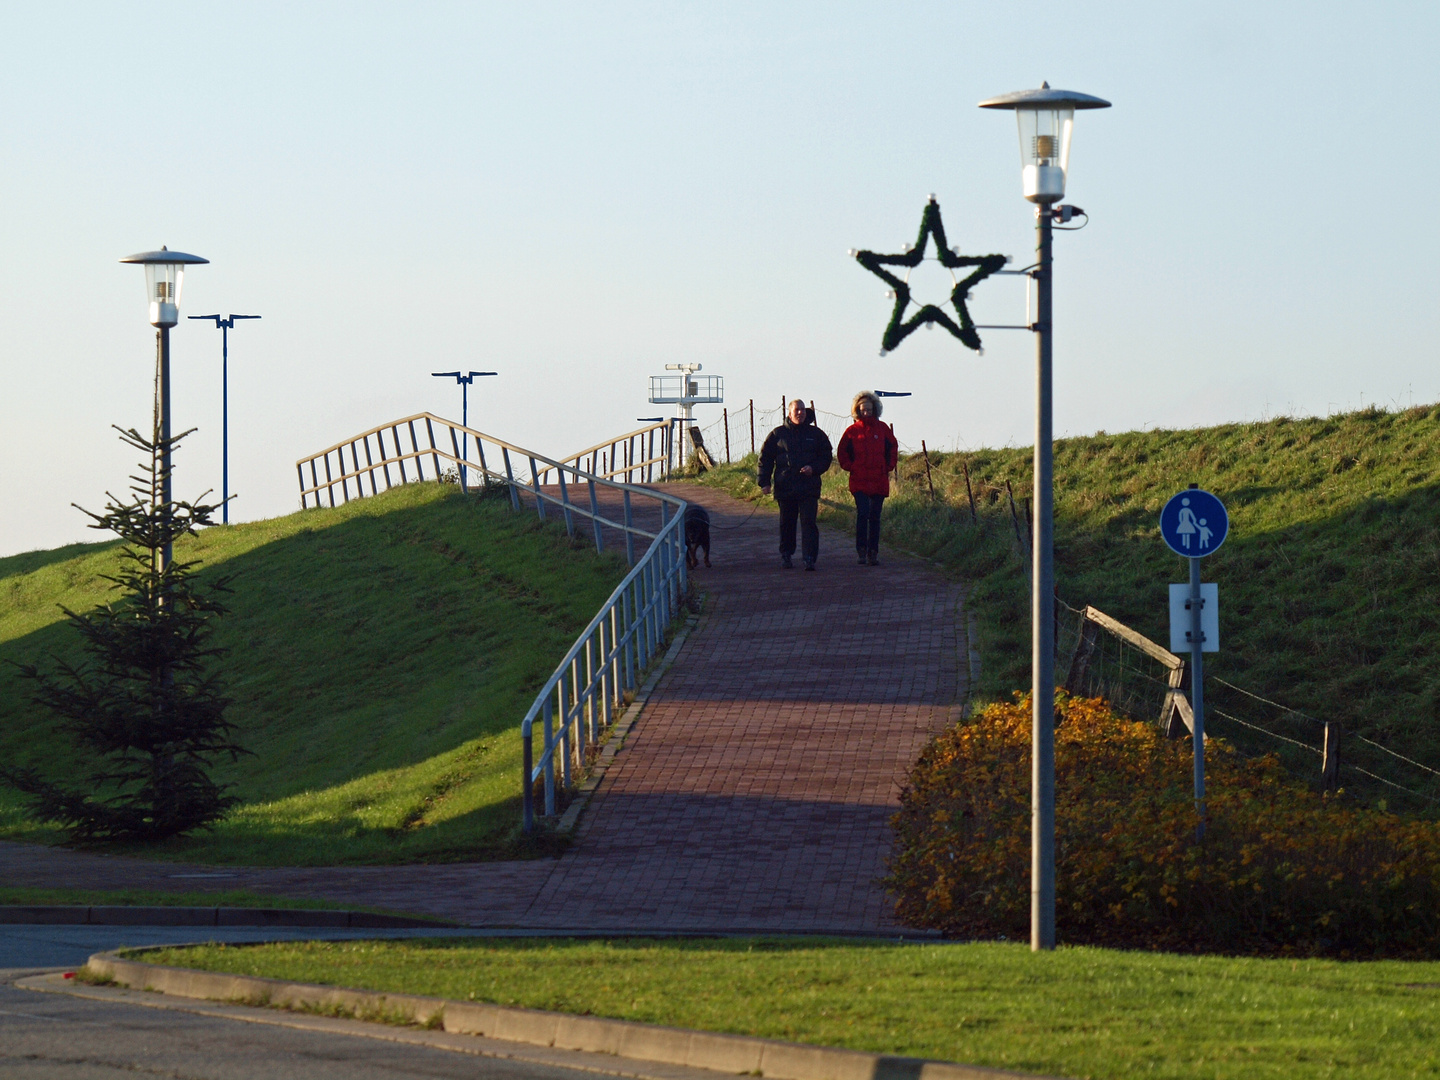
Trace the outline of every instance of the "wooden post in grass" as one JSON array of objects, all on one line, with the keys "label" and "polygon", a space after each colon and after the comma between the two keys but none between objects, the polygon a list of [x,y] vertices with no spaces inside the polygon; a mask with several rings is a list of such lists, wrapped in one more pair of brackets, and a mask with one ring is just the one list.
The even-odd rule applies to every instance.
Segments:
[{"label": "wooden post in grass", "polygon": [[1024,539],[1021,535],[1019,521],[1011,483],[1007,478],[1006,483],[1006,488],[1010,512],[1012,517],[1012,522],[1017,541],[1024,546]]},{"label": "wooden post in grass", "polygon": [[1076,646],[1070,662],[1065,685],[1065,693],[1078,697],[1083,690],[1091,659],[1098,641],[1099,626],[1081,612]]},{"label": "wooden post in grass", "polygon": [[962,459],[962,467],[964,474],[967,496],[972,515],[972,524],[978,524],[978,516],[969,473],[968,470],[968,463]]},{"label": "wooden post in grass", "polygon": [[749,416],[750,438],[752,446],[752,454],[756,454],[755,426],[754,423],[754,404],[753,399],[749,399]]},{"label": "wooden post in grass", "polygon": [[1324,790],[1333,791],[1339,786],[1338,771],[1341,741],[1343,736],[1343,725],[1337,722],[1327,721],[1324,726],[1324,737],[1322,767],[1322,778]]},{"label": "wooden post in grass", "polygon": [[926,441],[922,438],[922,453],[924,460],[926,471],[927,484],[929,489],[930,496],[933,502],[935,498],[935,493],[931,471],[931,467],[928,455],[928,449],[926,445]]},{"label": "wooden post in grass", "polygon": [[722,409],[722,419],[724,424],[725,436],[725,448],[727,465],[731,463],[730,440],[728,421],[728,406]]}]

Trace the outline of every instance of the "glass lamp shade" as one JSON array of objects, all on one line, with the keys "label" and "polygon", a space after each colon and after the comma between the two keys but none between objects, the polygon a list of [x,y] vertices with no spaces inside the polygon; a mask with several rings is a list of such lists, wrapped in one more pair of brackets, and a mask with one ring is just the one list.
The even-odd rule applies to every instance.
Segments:
[{"label": "glass lamp shade", "polygon": [[184,273],[184,265],[175,263],[150,263],[145,265],[146,289],[149,306],[149,322],[155,326],[173,326],[177,323]]},{"label": "glass lamp shade", "polygon": [[1041,205],[1053,204],[1064,197],[1075,110],[1110,108],[1110,102],[1091,95],[1053,89],[1045,82],[1039,89],[1009,93],[980,102],[980,108],[1014,110],[1017,117],[1021,154],[1023,195],[1026,199]]},{"label": "glass lamp shade", "polygon": [[1016,108],[1021,154],[1023,195],[1028,201],[1044,204],[1059,201],[1064,195],[1074,116],[1074,108]]},{"label": "glass lamp shade", "polygon": [[187,265],[208,263],[207,259],[162,247],[159,251],[146,252],[125,257],[121,262],[144,265],[146,280],[146,295],[149,308],[149,322],[156,327],[171,327],[177,324],[184,270]]}]

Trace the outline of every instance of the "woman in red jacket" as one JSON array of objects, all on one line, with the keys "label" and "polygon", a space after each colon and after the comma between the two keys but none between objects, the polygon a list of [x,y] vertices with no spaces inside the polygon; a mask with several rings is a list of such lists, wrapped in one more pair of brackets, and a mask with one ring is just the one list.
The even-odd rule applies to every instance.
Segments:
[{"label": "woman in red jacket", "polygon": [[859,564],[879,565],[878,552],[880,519],[883,502],[889,491],[889,473],[897,464],[898,446],[890,427],[880,421],[881,404],[877,395],[867,390],[856,395],[852,405],[853,424],[841,436],[836,455],[839,465],[850,474],[849,488],[856,502],[856,547]]}]

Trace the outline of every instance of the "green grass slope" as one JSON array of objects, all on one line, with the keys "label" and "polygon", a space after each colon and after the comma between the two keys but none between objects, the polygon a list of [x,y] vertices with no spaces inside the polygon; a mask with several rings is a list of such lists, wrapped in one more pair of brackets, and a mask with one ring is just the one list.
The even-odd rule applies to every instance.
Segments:
[{"label": "green grass slope", "polygon": [[[623,559],[568,540],[562,528],[513,511],[503,499],[466,497],[453,486],[414,484],[334,509],[313,509],[273,520],[212,528],[176,547],[177,558],[202,560],[201,578],[231,575],[233,591],[216,640],[231,650],[222,663],[235,702],[229,713],[252,756],[222,762],[214,773],[243,800],[215,829],[144,850],[152,856],[235,864],[319,864],[485,858],[516,853],[510,836],[519,814],[520,720],[543,681],[625,572]],[[27,703],[28,690],[7,661],[45,663],[45,656],[80,656],[58,604],[83,612],[112,596],[100,576],[118,565],[114,543],[76,546],[0,559],[0,758],[78,777],[89,771],[68,748],[51,718]],[[19,795],[0,787],[0,838],[58,840],[57,830],[26,820]]]},{"label": "green grass slope", "polygon": [[[1056,574],[1059,596],[1076,607],[1091,604],[1168,645],[1167,584],[1187,580],[1186,566],[1160,540],[1157,515],[1167,498],[1193,481],[1219,495],[1231,511],[1231,533],[1221,551],[1205,560],[1204,579],[1220,583],[1222,651],[1207,657],[1207,672],[1321,720],[1333,720],[1433,767],[1440,767],[1440,405],[1392,413],[1374,409],[1326,418],[1274,420],[1183,431],[1149,431],[1059,440],[1055,445]],[[1016,536],[1005,491],[1007,479],[1021,503],[1031,494],[1031,450],[1011,448],[929,456],[933,501],[921,457],[902,460],[900,491],[885,505],[884,542],[939,560],[968,582],[971,611],[977,616],[983,666],[978,698],[994,700],[1029,685],[1029,562]],[[826,478],[822,516],[850,528],[854,511],[844,474],[835,469]],[[708,474],[707,481],[754,498],[753,459]],[[1431,774],[1411,769],[1402,782],[1440,796]],[[961,463],[967,464],[978,503],[979,525],[972,524]]]}]

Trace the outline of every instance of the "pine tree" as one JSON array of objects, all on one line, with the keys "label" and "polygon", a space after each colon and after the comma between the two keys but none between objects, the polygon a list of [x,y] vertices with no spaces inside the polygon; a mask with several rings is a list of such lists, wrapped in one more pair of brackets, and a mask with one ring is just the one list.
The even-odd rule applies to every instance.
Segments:
[{"label": "pine tree", "polygon": [[168,501],[165,464],[184,434],[163,439],[157,417],[152,437],[116,427],[123,442],[149,457],[132,480],[130,500],[123,503],[110,492],[103,515],[78,508],[92,519],[91,528],[113,532],[125,541],[119,572],[107,578],[122,595],[119,600],[83,614],[61,609],[83,641],[88,660],[77,665],[52,657],[54,671],[23,664],[20,672],[34,684],[32,701],[55,714],[79,747],[100,764],[82,785],[46,778],[33,768],[0,768],[0,778],[31,797],[31,810],[38,818],[62,823],[75,841],[152,840],[178,835],[215,822],[235,800],[207,774],[217,756],[246,753],[233,739],[234,726],[223,716],[230,701],[218,676],[208,671],[208,662],[226,651],[210,643],[215,620],[226,612],[216,595],[228,591],[226,579],[203,589],[193,578],[197,563],[169,560],[172,542],[209,524],[217,505]]}]

